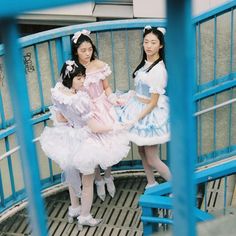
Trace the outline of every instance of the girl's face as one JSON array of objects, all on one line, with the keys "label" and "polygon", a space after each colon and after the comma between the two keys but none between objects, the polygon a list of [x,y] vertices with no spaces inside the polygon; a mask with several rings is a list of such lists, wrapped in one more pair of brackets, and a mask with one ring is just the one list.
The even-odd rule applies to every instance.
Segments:
[{"label": "girl's face", "polygon": [[83,89],[84,79],[85,81],[85,76],[81,75],[77,75],[79,76],[76,76],[73,78],[72,87],[75,91],[81,90]]},{"label": "girl's face", "polygon": [[93,48],[90,42],[86,42],[86,41],[82,43],[81,44],[78,48],[77,51],[78,59],[81,64],[85,65],[89,63],[91,59],[93,51]]},{"label": "girl's face", "polygon": [[160,41],[155,34],[151,33],[150,33],[148,34],[144,37],[144,41],[143,44],[144,50],[147,55],[147,57],[151,57],[157,55],[159,56],[159,52],[160,48],[164,47],[160,44]]}]

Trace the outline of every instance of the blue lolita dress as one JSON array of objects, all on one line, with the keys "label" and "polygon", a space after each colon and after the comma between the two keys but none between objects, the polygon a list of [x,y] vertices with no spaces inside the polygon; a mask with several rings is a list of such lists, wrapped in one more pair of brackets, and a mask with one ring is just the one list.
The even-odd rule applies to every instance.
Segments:
[{"label": "blue lolita dress", "polygon": [[63,83],[57,83],[55,88],[51,89],[52,95],[53,106],[51,110],[52,112],[52,117],[55,117],[55,111],[60,112],[65,117],[68,122],[66,123],[58,123],[55,118],[51,118],[57,123],[52,127],[46,127],[40,137],[40,141],[42,148],[46,155],[56,162],[60,166],[62,170],[73,168],[84,174],[90,174],[94,173],[96,167],[99,166],[104,169],[116,164],[125,157],[126,157],[130,149],[127,135],[127,131],[108,132],[99,134],[92,133],[87,124],[88,120],[94,118],[94,114],[92,111],[92,106],[90,96],[85,92],[80,90],[77,94],[71,95],[66,95],[62,91],[67,91],[68,89],[61,84]]},{"label": "blue lolita dress", "polygon": [[151,99],[151,93],[157,93],[160,95],[158,101],[157,106],[148,114],[142,119],[135,123],[133,127],[129,131],[129,136],[130,140],[139,146],[153,145],[160,144],[164,143],[170,140],[169,110],[168,97],[165,95],[166,91],[165,89],[167,85],[167,72],[163,61],[161,61],[156,65],[148,72],[146,72],[149,67],[152,64],[146,61],[145,65],[140,69],[136,72],[135,81],[135,92],[130,92],[123,96],[127,98],[128,97],[126,104],[118,111],[120,118],[120,122],[125,122],[137,118],[140,113],[144,110],[147,105],[140,100],[143,99]]}]

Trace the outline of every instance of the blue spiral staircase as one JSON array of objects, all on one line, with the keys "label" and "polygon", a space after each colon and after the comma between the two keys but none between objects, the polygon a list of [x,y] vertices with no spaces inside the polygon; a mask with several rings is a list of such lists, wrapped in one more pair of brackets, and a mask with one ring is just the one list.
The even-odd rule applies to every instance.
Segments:
[{"label": "blue spiral staircase", "polygon": [[[175,236],[197,236],[197,222],[213,221],[221,217],[227,217],[236,206],[235,174],[236,170],[236,63],[236,1],[232,1],[194,18],[191,15],[191,1],[183,0],[167,1],[167,20],[146,19],[108,21],[68,26],[35,34],[18,39],[18,34],[15,16],[25,11],[87,1],[60,0],[35,2],[24,0],[15,2],[10,7],[7,1],[1,3],[0,13],[1,37],[3,43],[0,47],[0,169],[0,223],[23,207],[27,200],[32,235],[38,236],[48,235],[45,219],[44,205],[41,195],[58,194],[58,190],[63,188],[60,184],[60,168],[43,154],[38,142],[38,138],[45,125],[51,125],[49,120],[50,90],[59,78],[58,74],[64,61],[70,58],[71,36],[77,31],[85,28],[93,32],[91,36],[96,44],[100,58],[108,63],[112,69],[111,83],[114,90],[126,91],[133,88],[132,71],[140,59],[140,47],[142,40],[142,30],[145,25],[167,27],[166,43],[167,47],[167,65],[169,77],[168,93],[170,98],[172,138],[170,144],[160,146],[159,155],[171,168],[174,180],[159,185],[144,192],[140,184],[138,203],[142,210],[140,214],[144,235],[150,235],[157,231],[170,230]],[[136,146],[132,144],[132,150],[126,159],[113,168],[114,173],[126,174],[143,171]]]}]

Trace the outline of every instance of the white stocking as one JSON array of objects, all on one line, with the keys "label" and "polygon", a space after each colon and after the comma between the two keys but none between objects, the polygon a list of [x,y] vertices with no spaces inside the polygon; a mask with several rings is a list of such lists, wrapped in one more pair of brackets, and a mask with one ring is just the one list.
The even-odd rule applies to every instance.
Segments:
[{"label": "white stocking", "polygon": [[73,208],[77,208],[79,205],[79,199],[75,192],[73,188],[69,185],[68,187],[69,191],[69,194],[71,203],[71,207]]},{"label": "white stocking", "polygon": [[155,183],[155,179],[154,174],[152,168],[148,163],[145,155],[145,150],[143,146],[139,146],[138,148],[139,154],[141,157],[142,162],[146,175],[149,186],[150,185],[154,183]]},{"label": "white stocking", "polygon": [[144,147],[145,151],[145,155],[147,159],[146,159],[149,165],[156,169],[163,178],[168,181],[171,179],[171,174],[169,169],[167,165],[165,165],[163,161],[162,162],[157,154],[158,152],[157,145],[152,145],[154,146],[146,146]]},{"label": "white stocking", "polygon": [[92,175],[83,175],[82,180],[82,189],[81,206],[81,216],[85,217],[89,215],[92,206],[93,198],[93,190],[94,174],[90,174]]}]

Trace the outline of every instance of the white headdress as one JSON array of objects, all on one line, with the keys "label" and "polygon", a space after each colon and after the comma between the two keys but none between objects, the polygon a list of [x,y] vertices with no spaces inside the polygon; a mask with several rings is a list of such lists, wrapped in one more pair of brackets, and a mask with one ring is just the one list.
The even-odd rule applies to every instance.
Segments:
[{"label": "white headdress", "polygon": [[[72,73],[74,71],[75,67],[78,67],[76,63],[74,63],[76,62],[72,60],[68,60],[64,63],[66,63],[66,67],[64,77],[67,76],[70,78],[70,73]],[[74,69],[73,67],[74,65]]]},{"label": "white headdress", "polygon": [[[164,36],[166,32],[166,29],[162,27],[157,27],[156,29],[160,31],[160,33],[161,31]],[[144,33],[145,31],[146,30],[151,30],[153,27],[149,25],[146,25],[143,30]]]},{"label": "white headdress", "polygon": [[79,31],[74,34],[72,38],[72,41],[75,43],[77,43],[78,38],[82,35],[81,34],[85,35],[89,37],[90,33],[91,32],[85,29],[81,30],[83,31]]},{"label": "white headdress", "polygon": [[166,29],[162,27],[158,27],[157,30],[160,30],[158,31],[162,32],[163,35],[165,35],[166,31]]},{"label": "white headdress", "polygon": [[148,30],[152,29],[152,26],[148,25],[146,25],[143,30],[144,33],[146,31],[144,30]]}]

